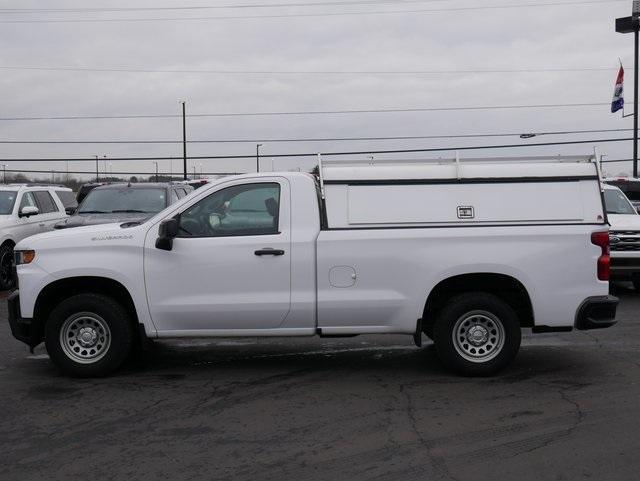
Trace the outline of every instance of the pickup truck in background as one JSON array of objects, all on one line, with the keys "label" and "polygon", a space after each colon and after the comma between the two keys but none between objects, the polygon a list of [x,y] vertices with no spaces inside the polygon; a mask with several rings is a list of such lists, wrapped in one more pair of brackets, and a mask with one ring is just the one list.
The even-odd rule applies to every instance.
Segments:
[{"label": "pickup truck in background", "polygon": [[589,157],[476,159],[381,165],[328,164],[319,159],[319,178],[303,173],[264,173],[227,177],[205,186],[140,225],[112,224],[57,231],[28,238],[15,248],[19,288],[8,300],[12,335],[32,347],[43,341],[52,360],[65,373],[80,376],[103,376],[117,369],[145,338],[178,338],[259,336],[351,336],[363,334],[408,334],[420,346],[423,333],[434,341],[437,354],[446,366],[464,375],[489,375],[508,365],[519,351],[522,327],[544,332],[602,328],[614,325],[617,299],[609,295],[609,234],[598,167]]},{"label": "pickup truck in background", "polygon": [[636,291],[640,292],[640,216],[633,205],[621,190],[617,187],[605,184],[604,189],[604,199],[610,227],[611,273],[611,280],[618,281],[631,281]]}]

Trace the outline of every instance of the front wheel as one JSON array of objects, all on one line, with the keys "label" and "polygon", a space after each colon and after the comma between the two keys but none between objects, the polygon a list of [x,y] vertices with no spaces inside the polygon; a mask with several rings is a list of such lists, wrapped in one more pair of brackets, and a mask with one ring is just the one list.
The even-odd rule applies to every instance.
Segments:
[{"label": "front wheel", "polygon": [[110,297],[94,294],[81,294],[66,299],[56,306],[51,313],[45,327],[45,344],[50,358],[65,374],[81,377],[97,377],[109,374],[121,366],[131,352],[133,340],[133,332],[129,314],[120,304]]},{"label": "front wheel", "polygon": [[494,374],[511,362],[519,350],[521,339],[521,330],[516,313],[509,305],[494,295],[485,293],[467,293],[452,298],[440,312],[434,326],[434,340],[437,354],[445,366],[463,375],[482,376]]},{"label": "front wheel", "polygon": [[6,243],[0,247],[0,290],[8,290],[14,287],[13,264],[13,250],[12,246]]}]

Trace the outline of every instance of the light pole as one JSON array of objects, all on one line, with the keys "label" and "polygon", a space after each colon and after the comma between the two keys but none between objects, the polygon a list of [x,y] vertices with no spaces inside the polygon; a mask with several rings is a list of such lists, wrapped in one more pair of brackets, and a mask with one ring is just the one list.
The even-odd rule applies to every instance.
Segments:
[{"label": "light pole", "polygon": [[97,155],[95,155],[96,161],[96,182],[100,181],[99,180],[99,156]]},{"label": "light pole", "polygon": [[187,180],[187,156],[186,133],[186,105],[184,101],[180,103],[182,103],[182,116],[183,138],[183,166],[184,180]]},{"label": "light pole", "polygon": [[260,172],[259,167],[260,149],[260,147],[264,144],[256,144],[256,172]]},{"label": "light pole", "polygon": [[158,182],[158,162],[156,161],[152,162],[155,164],[155,181]]},{"label": "light pole", "polygon": [[203,164],[201,162],[199,165],[200,169],[200,173],[199,178],[202,179]]},{"label": "light pole", "polygon": [[632,6],[632,16],[628,17],[617,18],[615,25],[616,32],[621,33],[634,33],[634,115],[633,159],[633,177],[638,178],[638,104],[639,54],[640,11],[640,1],[634,0]]}]

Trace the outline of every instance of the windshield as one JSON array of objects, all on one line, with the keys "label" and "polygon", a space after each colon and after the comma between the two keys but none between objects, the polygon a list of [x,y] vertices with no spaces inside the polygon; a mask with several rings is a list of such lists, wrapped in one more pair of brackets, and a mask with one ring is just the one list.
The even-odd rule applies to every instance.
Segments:
[{"label": "windshield", "polygon": [[604,192],[605,203],[606,209],[608,214],[637,214],[636,211],[622,192],[618,190],[606,189]]},{"label": "windshield", "polygon": [[17,191],[0,191],[0,215],[9,215],[12,213],[16,198]]},{"label": "windshield", "polygon": [[164,189],[156,188],[130,188],[124,187],[122,188],[96,189],[91,191],[84,200],[78,210],[79,214],[100,213],[156,213],[166,208],[166,193]]}]

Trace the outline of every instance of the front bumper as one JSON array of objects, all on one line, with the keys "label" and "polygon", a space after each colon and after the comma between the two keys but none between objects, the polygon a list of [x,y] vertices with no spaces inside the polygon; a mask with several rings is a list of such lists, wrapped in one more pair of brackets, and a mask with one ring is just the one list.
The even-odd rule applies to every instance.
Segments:
[{"label": "front bumper", "polygon": [[579,307],[576,314],[575,327],[579,330],[583,330],[598,329],[610,327],[616,324],[615,317],[619,299],[613,296],[607,295],[587,298]]},{"label": "front bumper", "polygon": [[42,342],[43,335],[42,326],[33,319],[26,319],[21,317],[19,297],[19,290],[14,290],[7,299],[8,313],[9,322],[12,334],[16,339],[26,344],[32,349]]},{"label": "front bumper", "polygon": [[612,280],[628,280],[640,276],[640,254],[636,257],[618,256],[612,253],[610,260],[610,272]]}]

